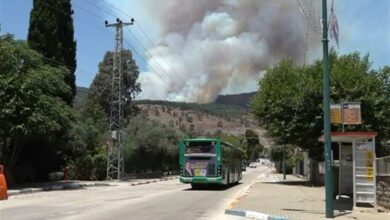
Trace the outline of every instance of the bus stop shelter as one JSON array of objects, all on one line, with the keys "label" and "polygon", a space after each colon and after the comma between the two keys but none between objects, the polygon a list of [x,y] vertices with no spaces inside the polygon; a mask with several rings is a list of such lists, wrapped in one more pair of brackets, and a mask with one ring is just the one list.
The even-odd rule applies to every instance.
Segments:
[{"label": "bus stop shelter", "polygon": [[[331,137],[332,143],[338,143],[338,153],[339,157],[338,164],[339,169],[338,176],[338,193],[339,197],[343,195],[353,196],[353,207],[356,207],[361,204],[370,204],[374,206],[376,205],[376,170],[375,139],[377,132],[331,132]],[[324,137],[322,135],[318,140],[324,142]],[[336,160],[334,164],[332,165],[337,165]],[[333,151],[331,155],[335,155]]]}]

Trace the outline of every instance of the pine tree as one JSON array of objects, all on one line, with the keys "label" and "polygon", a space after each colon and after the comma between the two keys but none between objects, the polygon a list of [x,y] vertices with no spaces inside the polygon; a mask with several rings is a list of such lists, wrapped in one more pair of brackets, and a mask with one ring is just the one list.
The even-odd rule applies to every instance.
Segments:
[{"label": "pine tree", "polygon": [[53,66],[57,66],[61,65],[66,67],[69,71],[67,75],[64,77],[65,83],[71,87],[72,94],[61,98],[69,104],[71,104],[76,91],[75,81],[76,57],[76,43],[74,39],[73,19],[72,16],[73,12],[70,0],[53,0],[49,1],[43,0],[33,0],[33,7],[30,14],[30,22],[27,40],[30,47],[31,48],[37,51],[47,58],[45,62]]},{"label": "pine tree", "polygon": [[[110,51],[105,54],[103,61],[99,63],[99,71],[92,83],[88,92],[87,98],[87,102],[90,101],[97,103],[103,108],[108,118],[110,114],[111,100],[111,83],[113,67],[113,52]],[[124,92],[123,95],[125,97],[124,101],[125,101],[123,108],[125,117],[137,114],[139,110],[135,106],[132,102],[136,95],[140,93],[141,89],[140,84],[136,82],[138,78],[139,74],[139,70],[137,65],[130,50],[122,50],[122,61],[123,79],[122,83]]]}]

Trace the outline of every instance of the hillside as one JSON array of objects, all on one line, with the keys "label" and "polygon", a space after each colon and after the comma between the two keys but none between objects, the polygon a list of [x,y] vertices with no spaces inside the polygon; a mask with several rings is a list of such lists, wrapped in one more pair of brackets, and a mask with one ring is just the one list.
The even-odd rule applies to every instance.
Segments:
[{"label": "hillside", "polygon": [[[257,125],[256,121],[251,116],[248,109],[248,105],[249,99],[256,93],[245,93],[234,95],[224,95],[217,98],[216,103],[201,104],[195,103],[175,102],[155,100],[138,100],[134,101],[141,110],[141,114],[149,119],[158,121],[168,126],[185,131],[187,133],[189,132],[198,136],[207,136],[214,135],[217,131],[238,136],[244,134],[246,129],[251,129],[255,131],[259,134],[261,143],[265,146],[270,146],[270,142],[265,136],[265,130]],[[80,109],[84,106],[86,96],[88,89],[83,87],[77,87],[77,93],[74,102],[74,109]]]},{"label": "hillside", "polygon": [[256,94],[256,92],[252,92],[250,93],[235,94],[227,95],[219,95],[215,101],[213,102],[217,104],[234,105],[239,106],[245,108],[249,108],[250,99]]},{"label": "hillside", "polygon": [[85,101],[88,90],[88,88],[84,87],[76,87],[76,96],[74,97],[73,104],[73,108],[77,110],[81,109],[85,104]]},{"label": "hillside", "polygon": [[215,104],[204,104],[186,103],[159,101],[137,101],[137,105],[141,108],[141,114],[149,119],[158,121],[170,127],[194,134],[196,136],[213,136],[216,132],[220,131],[224,133],[239,136],[244,134],[247,129],[254,130],[259,136],[261,144],[268,148],[271,144],[271,141],[266,136],[266,131],[257,125],[256,121],[252,119],[248,111],[242,108],[236,106],[232,106]]}]

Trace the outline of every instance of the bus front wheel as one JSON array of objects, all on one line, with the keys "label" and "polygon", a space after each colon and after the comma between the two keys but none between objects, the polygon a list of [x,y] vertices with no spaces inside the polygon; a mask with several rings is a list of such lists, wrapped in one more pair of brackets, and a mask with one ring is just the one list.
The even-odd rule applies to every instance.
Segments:
[{"label": "bus front wheel", "polygon": [[195,189],[200,189],[201,187],[201,185],[196,183],[191,183],[191,185],[192,189],[197,190]]}]

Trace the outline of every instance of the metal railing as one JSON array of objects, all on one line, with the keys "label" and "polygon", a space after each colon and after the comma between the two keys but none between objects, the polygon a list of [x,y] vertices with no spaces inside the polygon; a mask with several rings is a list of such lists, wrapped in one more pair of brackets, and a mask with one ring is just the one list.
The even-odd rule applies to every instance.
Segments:
[{"label": "metal railing", "polygon": [[385,156],[387,157],[378,158],[376,159],[377,171],[377,176],[390,176],[390,156]]}]

